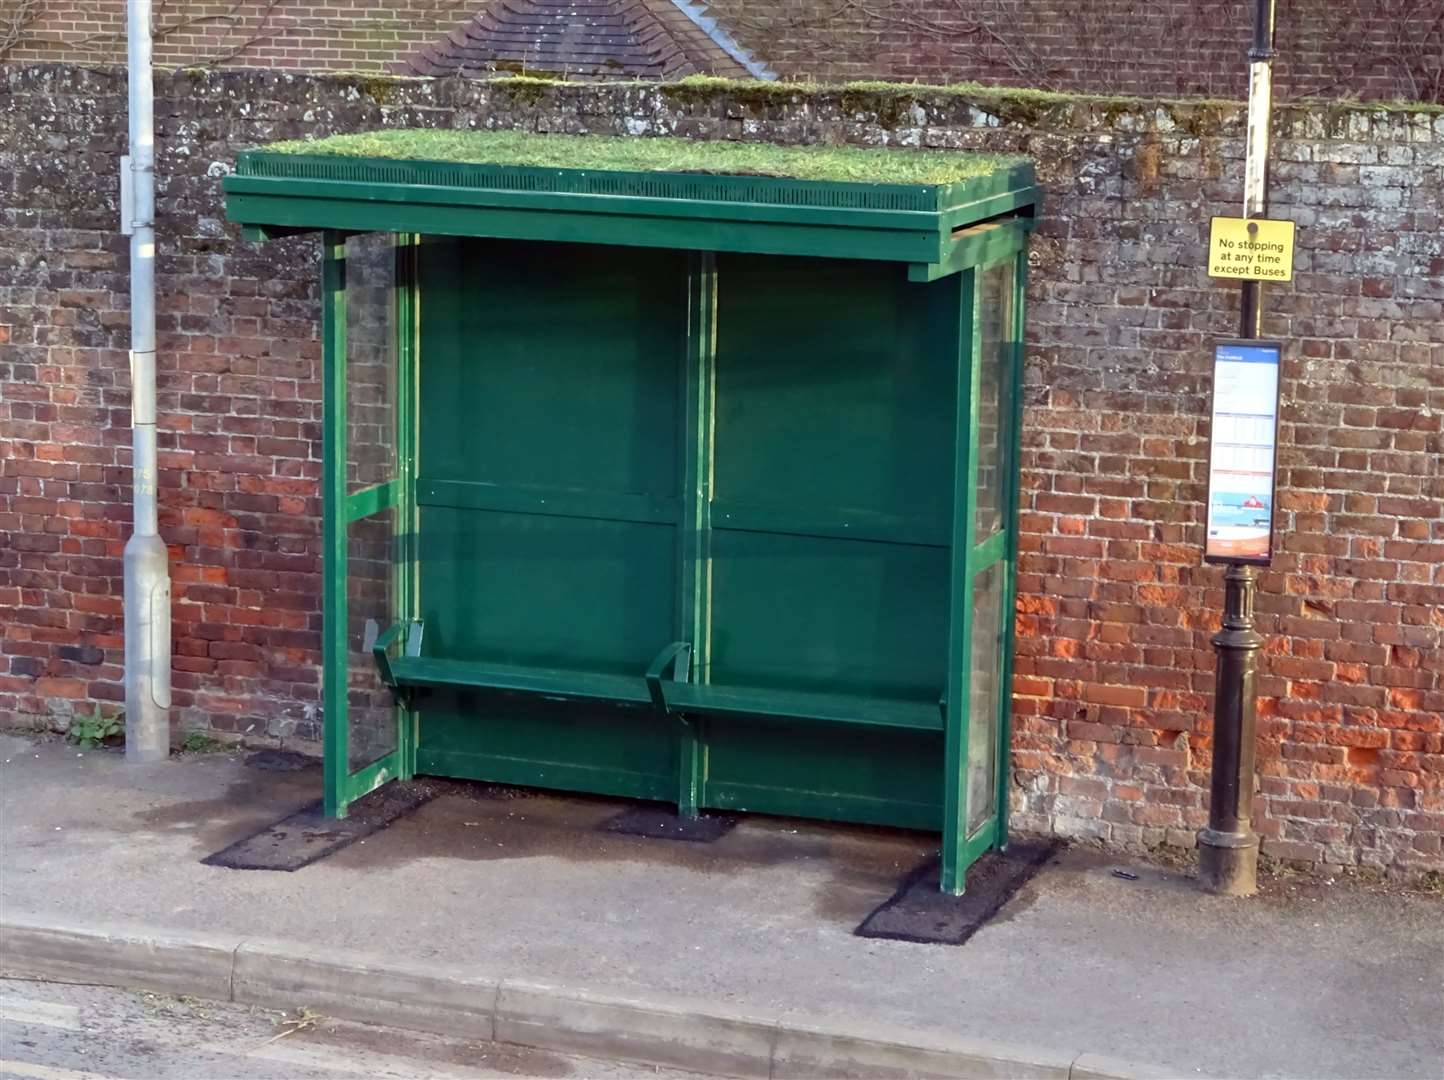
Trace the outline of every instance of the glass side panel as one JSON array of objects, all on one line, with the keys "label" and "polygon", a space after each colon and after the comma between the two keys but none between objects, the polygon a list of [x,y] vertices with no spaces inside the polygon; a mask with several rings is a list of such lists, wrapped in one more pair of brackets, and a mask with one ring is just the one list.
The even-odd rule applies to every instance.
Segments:
[{"label": "glass side panel", "polygon": [[980,366],[978,389],[978,457],[976,479],[975,541],[980,543],[1003,527],[1004,481],[1012,464],[1008,459],[1011,440],[1013,342],[1012,338],[1013,260],[1007,260],[984,270],[979,276],[978,296],[979,302]]},{"label": "glass side panel", "polygon": [[996,746],[1000,700],[999,695],[1002,659],[1000,627],[1004,563],[995,563],[974,576],[972,602],[973,606],[970,657],[971,669],[969,703],[967,819],[970,834],[993,815],[996,787]]},{"label": "glass side panel", "polygon": [[347,454],[347,490],[352,492],[392,479],[396,474],[396,325],[395,236],[383,233],[354,236],[346,240]]},{"label": "glass side panel", "polygon": [[353,772],[390,753],[397,748],[397,716],[392,694],[379,677],[370,648],[376,637],[390,626],[396,614],[396,576],[394,566],[394,509],[388,509],[350,524],[347,531],[347,681],[348,687],[349,771]]}]

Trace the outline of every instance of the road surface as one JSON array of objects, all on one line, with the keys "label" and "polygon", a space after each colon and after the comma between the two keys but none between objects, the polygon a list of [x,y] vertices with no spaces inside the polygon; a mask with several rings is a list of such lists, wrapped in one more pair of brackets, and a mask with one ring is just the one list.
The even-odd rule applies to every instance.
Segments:
[{"label": "road surface", "polygon": [[365,1076],[377,1080],[490,1080],[532,1078],[593,1080],[706,1080],[698,1074],[590,1059],[495,1043],[480,1043],[355,1024],[302,1013],[278,1013],[250,1007],[124,990],[0,979],[0,1080],[339,1080]]}]

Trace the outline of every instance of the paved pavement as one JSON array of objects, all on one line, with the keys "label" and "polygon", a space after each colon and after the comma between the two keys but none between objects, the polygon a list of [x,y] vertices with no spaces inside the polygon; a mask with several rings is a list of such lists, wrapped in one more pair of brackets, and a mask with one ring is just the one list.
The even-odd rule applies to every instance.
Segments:
[{"label": "paved pavement", "polygon": [[296,1012],[284,1013],[186,998],[113,989],[0,979],[0,1080],[339,1080],[524,1080],[528,1078],[591,1080],[707,1080],[701,1074],[611,1062],[493,1043],[482,1043],[357,1024]]},{"label": "paved pavement", "polygon": [[0,915],[48,916],[75,925],[96,919],[301,944],[314,955],[356,953],[687,1007],[689,1003],[832,1028],[878,1024],[1039,1049],[1076,1065],[1082,1053],[1153,1064],[1166,1076],[1439,1078],[1444,1060],[1444,902],[1401,890],[1274,881],[1253,901],[1202,896],[1184,874],[1136,863],[1134,881],[1113,875],[1114,862],[1075,849],[1045,871],[962,948],[858,939],[851,930],[936,843],[925,835],[754,817],[710,846],[594,832],[620,805],[609,800],[543,796],[493,798],[457,787],[376,836],[294,873],[226,870],[198,860],[318,797],[318,772],[259,772],[233,753],[131,768],[116,754],[2,739],[3,839],[0,851]]}]

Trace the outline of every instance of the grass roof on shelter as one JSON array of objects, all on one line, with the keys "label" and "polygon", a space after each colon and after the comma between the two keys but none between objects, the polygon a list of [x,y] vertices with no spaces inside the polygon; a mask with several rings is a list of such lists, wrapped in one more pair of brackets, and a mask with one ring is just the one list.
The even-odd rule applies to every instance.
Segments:
[{"label": "grass roof on shelter", "polygon": [[1026,157],[942,151],[825,146],[784,147],[767,144],[688,140],[668,137],[581,136],[502,131],[468,131],[425,129],[397,129],[337,135],[313,141],[299,140],[280,142],[259,148],[270,153],[604,171],[689,173],[787,178],[805,180],[883,184],[948,185],[993,174],[1026,161]]}]

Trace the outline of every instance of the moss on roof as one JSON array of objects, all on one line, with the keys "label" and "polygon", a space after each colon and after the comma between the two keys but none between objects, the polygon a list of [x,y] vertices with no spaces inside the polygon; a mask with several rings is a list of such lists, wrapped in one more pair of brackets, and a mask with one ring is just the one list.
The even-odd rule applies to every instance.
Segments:
[{"label": "moss on roof", "polygon": [[510,132],[398,129],[333,136],[313,141],[286,141],[261,148],[269,152],[611,171],[648,171],[770,176],[810,180],[932,185],[949,184],[986,175],[1027,161],[1021,156],[823,146],[796,147],[649,137],[578,136]]}]

